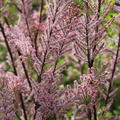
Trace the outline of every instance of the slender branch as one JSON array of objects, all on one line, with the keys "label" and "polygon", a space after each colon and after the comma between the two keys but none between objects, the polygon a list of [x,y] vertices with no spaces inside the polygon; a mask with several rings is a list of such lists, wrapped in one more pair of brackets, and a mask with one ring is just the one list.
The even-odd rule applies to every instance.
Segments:
[{"label": "slender branch", "polygon": [[[88,9],[89,11],[88,3],[86,3],[86,10],[87,8],[86,13],[86,36],[87,48],[87,52],[88,64],[89,68],[93,67],[94,59],[95,58],[91,59],[91,52],[89,46],[89,40],[88,35],[89,33],[87,27],[88,22],[89,24],[89,16]],[[94,110],[93,116],[94,114],[94,120],[97,120],[97,113],[96,106],[94,103],[93,108],[93,112]],[[98,18],[96,19],[99,19],[99,17],[101,6],[101,0],[98,0]],[[97,34],[98,30],[98,27],[97,25],[95,33],[96,32]],[[93,49],[93,53],[96,48],[96,43]],[[97,39],[97,38],[96,36],[95,39],[95,43]]]},{"label": "slender branch", "polygon": [[90,109],[88,109],[88,119],[91,120],[92,120],[92,114]]},{"label": "slender branch", "polygon": [[[22,66],[26,77],[27,79],[27,81],[31,90],[32,90],[32,87],[31,82],[30,82],[28,73],[24,62],[22,62]],[[9,29],[11,29],[10,25],[9,24],[8,20],[5,16],[4,18],[6,23]],[[21,56],[21,54],[19,50],[17,50],[19,56]],[[11,53],[11,55],[12,55],[12,54]]]},{"label": "slender branch", "polygon": [[[3,27],[1,23],[0,24],[1,31],[5,41],[6,46],[8,50],[8,52],[10,56],[12,64],[14,70],[14,74],[17,75],[17,71],[15,66],[13,56],[11,50],[9,46],[5,32]],[[18,114],[16,113],[17,118],[20,120],[21,120]]]},{"label": "slender branch", "polygon": [[97,111],[95,103],[93,106],[94,114],[93,112],[94,116],[94,120],[97,120]]},{"label": "slender branch", "polygon": [[44,56],[42,64],[40,73],[38,77],[38,83],[42,82],[41,81],[41,78],[43,71],[45,63],[48,50],[48,48],[46,48],[44,55]]},{"label": "slender branch", "polygon": [[91,55],[89,45],[89,39],[88,34],[89,36],[88,26],[87,26],[89,22],[89,15],[88,11],[89,11],[88,3],[86,3],[86,36],[87,50],[87,54],[88,64],[89,68],[93,67],[91,65]]},{"label": "slender branch", "polygon": [[6,46],[8,50],[8,52],[10,56],[12,64],[14,71],[15,75],[17,75],[17,71],[15,65],[13,56],[9,45],[7,40],[7,36],[6,35],[3,27],[1,23],[0,24],[1,31],[5,41]]},{"label": "slender branch", "polygon": [[[42,13],[44,4],[44,0],[41,0],[41,5],[40,10],[39,14],[40,12],[39,21],[39,25],[42,21]],[[38,50],[37,44],[37,40],[39,32],[39,29],[38,29],[35,35],[35,41],[34,39],[35,43],[36,56],[38,56],[38,52],[37,48]]]},{"label": "slender branch", "polygon": [[49,38],[48,43],[47,41],[48,46],[46,46],[46,49],[44,54],[43,61],[41,66],[41,70],[39,75],[38,78],[38,83],[42,82],[41,81],[42,74],[44,69],[44,67],[46,60],[48,49],[49,44],[51,35],[52,33],[52,29],[51,29],[49,34]]},{"label": "slender branch", "polygon": [[[90,69],[92,67],[91,60],[91,54],[89,46],[89,39],[88,34],[89,36],[88,26],[87,26],[89,22],[89,9],[87,1],[86,4],[86,37],[87,49],[87,53],[88,65]],[[90,109],[88,109],[88,119],[91,120],[92,120],[92,114]],[[93,110],[94,110],[94,106],[93,105]],[[94,112],[94,114],[96,114],[95,111]]]},{"label": "slender branch", "polygon": [[[106,107],[110,97],[109,95],[110,95],[113,83],[113,80],[116,69],[118,59],[119,55],[120,45],[120,31],[119,33],[119,37],[117,49],[116,55],[114,63],[112,72],[110,80],[109,88],[108,89],[107,96],[105,102],[105,107]],[[104,110],[102,114],[102,119],[104,120],[105,110]]]},{"label": "slender branch", "polygon": [[26,111],[23,98],[22,94],[20,92],[19,96],[20,94],[21,106],[23,110],[25,120],[28,120],[27,117]]},{"label": "slender branch", "polygon": [[[101,9],[101,0],[98,0],[98,11],[97,20],[99,20]],[[97,46],[97,42],[98,38],[96,34],[95,41],[94,39],[95,44],[93,49],[93,53],[94,52]],[[99,26],[97,24],[95,32],[97,34],[99,32]],[[94,57],[91,61],[92,66],[94,62]]]},{"label": "slender branch", "polygon": [[[55,62],[54,68],[53,71],[53,76],[54,76],[57,66],[59,60],[59,56]],[[64,48],[65,41],[66,40],[64,40],[60,48],[59,55],[61,54],[62,50],[63,46]],[[62,29],[64,36],[66,36],[63,30]]]},{"label": "slender branch", "polygon": [[[89,11],[88,4],[87,2],[86,5],[86,10],[87,8],[86,13],[86,35],[87,49],[87,53],[88,65],[90,69],[92,67],[91,60],[91,55],[89,47],[89,39],[88,34],[89,36],[89,30],[88,32],[87,26],[89,22],[89,16],[88,9]],[[88,115],[89,120],[92,120],[92,115],[91,110],[87,111],[89,112]],[[95,108],[93,104],[94,116],[96,114],[94,108]]]},{"label": "slender branch", "polygon": [[[99,20],[101,7],[101,0],[98,0],[98,13],[97,20]],[[95,103],[94,103],[93,107],[94,113],[94,120],[97,120],[97,111]],[[95,40],[95,45],[93,49],[93,53],[95,51],[96,47],[96,42],[98,38],[96,35]],[[96,27],[96,31],[94,32],[98,33],[99,29],[99,28],[98,24]],[[94,61],[94,57],[91,61],[91,66],[93,66]]]},{"label": "slender branch", "polygon": [[114,63],[112,72],[110,80],[110,82],[108,90],[107,97],[105,103],[106,106],[109,99],[109,94],[110,94],[113,82],[113,78],[116,70],[117,62],[119,56],[120,44],[120,34],[119,32],[119,37],[117,49],[116,56]]},{"label": "slender branch", "polygon": [[[48,35],[49,33],[48,37],[49,35],[48,40],[48,44],[47,42],[48,46],[45,47],[47,47],[45,51],[42,64],[40,73],[38,77],[38,83],[42,82],[41,81],[41,79],[44,68],[46,60],[47,54],[49,47],[48,49],[50,40],[52,33],[53,29],[52,28],[50,29]],[[55,11],[55,14],[53,18],[52,22],[54,25],[54,23],[56,19],[56,15],[58,10],[58,6]],[[34,117],[35,119],[37,112],[37,108],[38,110],[39,106],[38,107],[36,103],[36,107],[35,112],[36,110]],[[53,73],[54,75],[54,71],[55,72],[58,60],[57,60],[55,64],[55,69],[54,67]],[[55,114],[54,119],[56,120],[56,116]]]},{"label": "slender branch", "polygon": [[98,0],[98,19],[100,17],[101,7],[101,0]]},{"label": "slender branch", "polygon": [[13,2],[12,5],[16,6],[15,7],[18,11],[18,12],[22,13],[22,10],[17,6],[18,5]]},{"label": "slender branch", "polygon": [[[38,77],[38,83],[42,82],[41,81],[41,79],[44,67],[46,60],[46,58],[48,50],[48,45],[45,51],[43,60],[40,73]],[[55,11],[55,13],[53,17],[52,23],[53,25],[56,19],[56,15],[58,11],[58,6]],[[53,29],[51,27],[49,34],[49,39],[47,44],[49,45],[50,40],[52,33]]]},{"label": "slender branch", "polygon": [[[9,45],[7,40],[7,36],[6,35],[3,27],[1,23],[0,24],[1,32],[2,32],[5,42],[7,48],[12,62],[12,65],[14,69],[14,73],[17,77],[17,72],[14,62],[13,56]],[[25,109],[24,102],[23,101],[23,97],[21,93],[20,92],[20,96],[21,106],[24,112],[24,116],[25,120],[27,120],[27,115]]]},{"label": "slender branch", "polygon": [[[28,73],[24,62],[22,62],[22,65],[26,78],[30,88],[32,91],[32,86],[30,81]],[[17,50],[19,56],[21,56],[21,54],[19,50]]]},{"label": "slender branch", "polygon": [[[57,66],[59,60],[59,56],[56,61],[55,62],[54,68],[53,71],[53,76],[54,76]],[[64,48],[65,41],[65,39],[62,43],[62,44],[59,51],[59,55],[61,54],[62,50],[63,46]],[[63,30],[61,26],[60,27],[62,32],[63,32],[65,38],[66,36],[66,35],[64,31],[64,28]],[[71,19],[72,19],[72,18],[71,17]]]},{"label": "slender branch", "polygon": [[29,36],[31,40],[32,43],[32,38],[30,29],[29,24],[27,17],[26,8],[25,9],[25,4],[24,0],[22,0],[23,7],[25,18],[25,20],[28,32]]},{"label": "slender branch", "polygon": [[38,78],[38,83],[42,82],[41,81],[42,74],[44,69],[44,67],[46,60],[48,49],[49,44],[51,35],[52,33],[52,29],[51,29],[49,34],[49,38],[48,43],[47,41],[48,46],[46,46],[46,49],[44,54],[43,61],[41,66],[41,70],[39,75]]}]

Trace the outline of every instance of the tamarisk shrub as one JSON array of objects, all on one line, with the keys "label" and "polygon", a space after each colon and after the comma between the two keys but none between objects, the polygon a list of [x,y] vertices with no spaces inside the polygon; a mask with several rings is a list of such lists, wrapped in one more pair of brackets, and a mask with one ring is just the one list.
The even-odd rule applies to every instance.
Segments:
[{"label": "tamarisk shrub", "polygon": [[[0,44],[6,47],[8,51],[7,60],[8,66],[5,62],[0,69],[0,120],[12,120],[16,119],[23,120],[57,120],[64,119],[68,120],[87,119],[91,120],[106,119],[105,113],[109,110],[114,100],[115,94],[118,89],[112,89],[114,80],[119,76],[117,65],[119,61],[120,34],[117,42],[114,38],[109,38],[107,31],[113,21],[120,16],[115,16],[106,22],[106,18],[114,5],[113,1],[91,0],[82,0],[80,6],[75,4],[75,1],[71,0],[41,0],[39,4],[40,6],[38,12],[34,7],[36,1],[28,0],[16,0],[18,1],[8,0],[6,4],[5,2],[0,2],[0,16],[1,14],[0,21]],[[79,79],[74,81],[74,85],[63,85],[62,80],[65,76],[63,71],[67,69],[68,62],[66,60],[68,56],[72,57],[71,62],[75,63],[77,74]],[[11,23],[11,20],[7,18],[13,14],[7,10],[9,5],[13,5],[17,12],[16,15],[18,19]],[[85,65],[87,65],[86,74],[81,74],[82,70],[76,68],[78,67],[81,68]],[[110,48],[108,44],[109,39],[113,41],[115,44],[114,48]],[[95,66],[101,56],[103,57],[101,66]],[[72,114],[69,118],[68,113],[69,109]],[[5,66],[11,67],[7,71]],[[115,11],[119,9],[115,7]],[[46,9],[43,5],[46,4]],[[102,99],[103,103],[100,103]],[[64,60],[62,63],[61,60]]]}]

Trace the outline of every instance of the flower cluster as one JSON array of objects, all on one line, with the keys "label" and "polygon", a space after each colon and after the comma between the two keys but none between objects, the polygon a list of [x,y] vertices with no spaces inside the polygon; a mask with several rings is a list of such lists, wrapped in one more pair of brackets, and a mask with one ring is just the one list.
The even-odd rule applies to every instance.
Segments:
[{"label": "flower cluster", "polygon": [[94,103],[95,99],[96,99],[98,90],[98,86],[100,82],[100,81],[97,80],[94,75],[93,70],[93,69],[92,67],[90,71],[91,71],[93,72],[88,73],[90,74],[80,76],[81,83],[80,84],[76,81],[78,80],[74,81],[74,87],[72,88],[68,85],[66,90],[65,91],[64,95],[63,96],[64,101],[66,105],[70,103],[70,104],[73,103],[71,104],[75,103],[76,100],[78,103],[81,103],[89,99],[89,103],[90,101]]},{"label": "flower cluster", "polygon": [[8,33],[7,37],[8,35],[9,42],[13,49],[13,46],[15,50],[16,48],[20,51],[22,55],[27,56],[27,55],[31,55],[34,50],[33,48],[29,37],[26,37],[26,36],[22,30],[21,28],[20,30],[20,27],[16,25],[16,26],[10,28],[12,29],[8,30],[7,35]]},{"label": "flower cluster", "polygon": [[58,114],[60,111],[60,105],[59,107],[58,102],[59,98],[58,98],[61,93],[61,91],[57,90],[57,86],[60,82],[60,77],[53,77],[53,75],[49,72],[47,72],[43,74],[43,77],[44,81],[43,81],[37,85],[35,83],[33,88],[34,92],[35,102],[38,103],[36,104],[40,106],[37,108],[35,109],[37,109],[36,120],[40,120],[48,118],[51,115]]},{"label": "flower cluster", "polygon": [[13,119],[16,115],[15,114],[15,110],[14,101],[12,100],[14,100],[8,88],[4,88],[1,92],[0,90],[0,119],[3,120],[13,120]]},{"label": "flower cluster", "polygon": [[6,74],[6,78],[7,82],[6,80],[8,88],[11,92],[17,92],[18,91],[24,93],[29,92],[30,89],[28,84],[25,78],[21,76],[17,76],[12,73],[13,72],[7,72]]},{"label": "flower cluster", "polygon": [[116,2],[114,6],[114,10],[118,12],[120,12],[120,6],[119,8],[120,1],[119,0],[115,0]]}]

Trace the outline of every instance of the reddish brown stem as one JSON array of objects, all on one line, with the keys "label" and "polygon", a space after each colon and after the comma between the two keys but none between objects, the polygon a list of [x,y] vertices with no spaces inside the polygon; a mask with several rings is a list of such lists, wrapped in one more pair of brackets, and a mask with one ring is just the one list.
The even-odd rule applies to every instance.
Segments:
[{"label": "reddish brown stem", "polygon": [[[6,35],[3,27],[1,23],[0,24],[1,32],[2,32],[5,42],[7,48],[11,59],[13,68],[14,69],[14,73],[17,77],[17,71],[14,63],[14,59],[9,45],[7,40],[7,36]],[[24,116],[25,120],[27,120],[27,116],[24,103],[22,94],[20,92],[20,96],[21,106],[23,110],[24,114]]]},{"label": "reddish brown stem", "polygon": [[[35,35],[35,41],[34,39],[35,43],[36,56],[38,56],[38,51],[37,40],[39,32],[39,31],[38,29]],[[43,22],[42,21],[42,13],[44,4],[44,0],[41,0],[41,4],[40,11],[39,23]]]},{"label": "reddish brown stem", "polygon": [[110,84],[108,90],[107,97],[105,103],[106,106],[109,99],[109,94],[110,94],[113,82],[113,78],[116,70],[117,62],[119,56],[120,44],[120,34],[119,32],[119,37],[117,49],[116,56],[114,63],[114,64],[111,76],[110,80]]},{"label": "reddish brown stem", "polygon": [[15,65],[13,56],[9,45],[7,39],[7,37],[6,37],[4,29],[1,23],[0,24],[1,31],[5,41],[6,46],[8,50],[11,60],[14,71],[15,75],[17,75],[17,71]]},{"label": "reddish brown stem", "polygon": [[29,36],[31,40],[31,44],[32,42],[32,38],[30,29],[29,24],[27,17],[26,9],[24,0],[22,0],[23,7],[25,19],[26,24]]}]

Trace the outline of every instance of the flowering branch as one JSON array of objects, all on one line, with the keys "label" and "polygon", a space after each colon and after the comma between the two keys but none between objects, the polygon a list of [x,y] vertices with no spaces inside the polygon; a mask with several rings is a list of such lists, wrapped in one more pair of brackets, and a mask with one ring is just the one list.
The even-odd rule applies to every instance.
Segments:
[{"label": "flowering branch", "polygon": [[4,29],[1,23],[0,24],[1,32],[2,32],[5,42],[7,48],[12,62],[12,64],[14,71],[15,75],[17,75],[17,71],[15,66],[13,56],[10,48],[7,40],[7,37],[6,37]]},{"label": "flowering branch", "polygon": [[[31,85],[30,79],[29,79],[29,75],[28,75],[27,69],[26,69],[25,63],[22,61],[22,66],[30,88],[31,88],[32,91],[32,85]],[[11,28],[8,21],[8,19],[6,17],[4,17],[5,18],[5,21],[11,31]],[[19,57],[22,55],[19,50],[17,50]],[[16,69],[14,65],[14,68]],[[16,73],[15,75],[17,75]],[[11,51],[11,50],[10,50]],[[12,52],[11,52],[12,53]],[[13,57],[12,57],[13,58]]]},{"label": "flowering branch", "polygon": [[[40,12],[39,21],[39,25],[42,21],[42,13],[44,5],[44,0],[41,0],[41,5],[40,10],[39,14]],[[38,51],[37,53],[38,49],[37,51],[38,47],[37,44],[37,40],[39,32],[39,29],[38,29],[35,35],[35,41],[34,39],[35,43],[36,56],[38,56]]]},{"label": "flowering branch", "polygon": [[[87,26],[89,23],[89,17],[88,13],[89,9],[88,7],[88,3],[86,3],[86,10],[87,8],[86,12],[87,10],[86,15],[86,35],[87,49],[87,54],[88,64],[89,68],[92,68],[93,66],[94,59],[91,59],[91,55],[90,57],[91,54],[89,42],[89,40],[88,33],[89,35],[88,31],[89,32],[87,28],[89,26]],[[97,113],[95,104],[95,102],[93,106],[94,114],[94,120],[97,120]],[[91,111],[90,109],[88,114],[90,114],[89,117],[90,120],[92,119],[91,116],[92,118],[91,113],[92,115]],[[99,4],[98,10],[100,13],[100,2]],[[96,34],[98,31],[98,25],[96,28]],[[95,47],[93,50],[93,52],[96,47],[96,44],[94,47]],[[98,38],[95,38],[95,42],[96,40]],[[99,15],[98,18],[99,20]],[[98,12],[98,14],[99,14],[99,13]]]},{"label": "flowering branch", "polygon": [[[9,52],[9,54],[11,58],[12,64],[14,69],[14,73],[17,77],[17,72],[14,62],[13,56],[11,50],[7,41],[7,38],[5,34],[4,29],[1,23],[0,24],[1,31],[5,40],[6,45]],[[25,107],[22,94],[20,92],[19,96],[20,94],[21,106],[23,110],[24,114],[24,116],[25,120],[27,120],[27,115],[25,109]]]},{"label": "flowering branch", "polygon": [[27,28],[29,36],[32,42],[32,38],[30,29],[28,20],[26,11],[25,0],[21,0],[23,5],[23,11],[24,15]]},{"label": "flowering branch", "polygon": [[119,55],[120,45],[120,34],[119,32],[119,37],[117,49],[116,55],[114,63],[112,72],[110,80],[110,82],[108,90],[107,97],[105,103],[106,105],[109,99],[109,94],[110,94],[113,82],[113,78],[116,70],[117,63]]},{"label": "flowering branch", "polygon": [[[28,73],[24,62],[22,60],[22,65],[25,75],[27,79],[27,81],[31,90],[32,90],[32,86],[30,81]],[[21,54],[19,50],[17,50],[19,56],[21,56]]]},{"label": "flowering branch", "polygon": [[[58,11],[58,8],[56,8],[54,12],[54,14],[51,27],[50,29],[50,19],[52,18],[48,18],[48,23],[49,27],[48,30],[49,28],[48,32],[50,33],[47,33],[48,38],[47,42],[47,46],[45,47],[47,47],[44,53],[44,55],[41,67],[40,73],[38,77],[38,83],[42,82],[41,81],[41,78],[44,67],[46,60],[48,50],[51,37],[53,29],[52,26],[53,28],[52,24],[53,25],[56,19],[56,15]],[[51,17],[50,15],[49,17]],[[49,3],[48,2],[48,4],[49,4]]]},{"label": "flowering branch", "polygon": [[[109,85],[106,98],[105,101],[105,109],[107,105],[110,98],[110,95],[113,83],[113,80],[116,69],[118,59],[119,55],[120,47],[120,34],[119,32],[119,37],[118,42],[117,49],[115,57],[115,60],[113,66],[111,75],[109,83]],[[102,114],[103,120],[104,120],[105,110],[104,110]]]},{"label": "flowering branch", "polygon": [[[101,0],[98,0],[98,19],[96,20],[99,20],[101,7]],[[97,114],[96,105],[94,103],[93,107],[94,113],[94,120],[97,120]],[[98,25],[96,28],[96,33],[100,32],[99,31]],[[94,62],[94,57],[91,61],[92,67]],[[93,53],[95,51],[96,47],[96,42],[95,45],[93,49]],[[97,35],[95,38],[95,43],[97,40]]]}]

